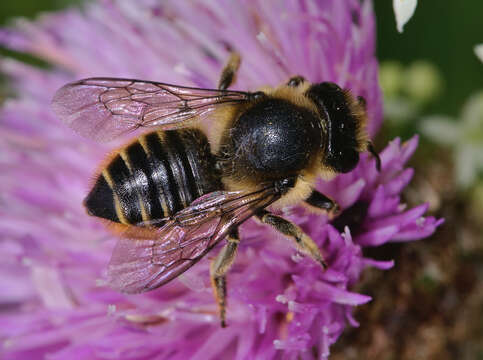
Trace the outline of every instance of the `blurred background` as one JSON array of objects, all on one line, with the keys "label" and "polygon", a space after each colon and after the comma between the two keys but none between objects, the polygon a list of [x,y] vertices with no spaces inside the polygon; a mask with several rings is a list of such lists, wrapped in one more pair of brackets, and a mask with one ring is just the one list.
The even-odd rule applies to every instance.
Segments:
[{"label": "blurred background", "polygon": [[[414,179],[404,195],[409,207],[427,201],[430,215],[446,218],[446,222],[430,239],[410,244],[392,244],[368,251],[366,255],[381,259],[396,259],[396,267],[389,271],[368,270],[364,274],[363,280],[356,290],[378,299],[358,309],[356,317],[363,325],[360,329],[350,328],[332,349],[334,359],[483,359],[483,63],[475,54],[474,47],[483,41],[483,0],[451,1],[420,1],[413,17],[405,27],[403,34],[397,33],[391,0],[375,0],[378,40],[378,57],[380,61],[380,80],[385,99],[385,119],[383,128],[376,140],[376,148],[380,149],[391,139],[398,136],[406,140],[416,133],[420,135],[420,146],[410,164],[416,169]],[[44,12],[79,4],[81,0],[0,1],[0,26],[19,16],[32,18]],[[49,66],[37,59],[0,48],[0,56],[14,57],[37,66]],[[10,93],[0,74],[0,100]]]}]

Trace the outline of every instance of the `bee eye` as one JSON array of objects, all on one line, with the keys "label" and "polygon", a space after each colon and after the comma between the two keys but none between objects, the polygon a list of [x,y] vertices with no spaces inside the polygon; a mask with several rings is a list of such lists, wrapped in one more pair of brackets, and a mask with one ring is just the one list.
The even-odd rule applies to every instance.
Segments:
[{"label": "bee eye", "polygon": [[352,171],[357,165],[359,161],[359,154],[356,150],[348,148],[344,148],[339,150],[338,150],[329,155],[327,159],[328,163],[332,168],[338,172],[342,173],[346,173]]},{"label": "bee eye", "polygon": [[294,77],[293,77],[288,81],[287,86],[292,87],[296,87],[298,86],[306,80],[301,76],[296,76]]}]

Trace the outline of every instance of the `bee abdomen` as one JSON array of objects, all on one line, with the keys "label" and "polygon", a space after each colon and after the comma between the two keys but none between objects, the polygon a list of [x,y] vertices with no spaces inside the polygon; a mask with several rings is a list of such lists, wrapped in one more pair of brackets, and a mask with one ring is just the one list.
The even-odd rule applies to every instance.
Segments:
[{"label": "bee abdomen", "polygon": [[125,224],[162,226],[160,219],[167,217],[186,207],[194,200],[200,196],[209,192],[221,189],[221,181],[214,168],[215,162],[207,138],[201,131],[194,129],[153,132],[142,136],[119,152],[102,172],[85,201],[85,205],[89,214]]}]

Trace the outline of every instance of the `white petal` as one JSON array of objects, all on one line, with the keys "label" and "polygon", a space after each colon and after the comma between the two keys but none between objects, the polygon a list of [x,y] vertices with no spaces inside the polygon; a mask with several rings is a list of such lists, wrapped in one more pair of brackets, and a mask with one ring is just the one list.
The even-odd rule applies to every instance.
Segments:
[{"label": "white petal", "polygon": [[417,0],[393,0],[393,7],[396,19],[397,27],[398,31],[402,34],[404,25],[408,22],[413,15],[417,5]]},{"label": "white petal", "polygon": [[448,145],[453,145],[457,143],[461,136],[461,124],[448,117],[442,116],[433,115],[422,118],[420,124],[420,129],[422,133],[438,143],[442,143]]},{"label": "white petal", "polygon": [[466,144],[461,145],[454,153],[455,159],[456,172],[455,170],[456,179],[461,188],[465,188],[471,185],[476,179],[477,174],[479,170],[477,162],[474,161],[478,157],[478,153],[482,150],[477,147]]},{"label": "white petal", "polygon": [[468,100],[464,103],[461,113],[461,118],[464,123],[466,130],[470,132],[470,137],[473,138],[477,137],[481,138],[482,131],[481,130],[483,127],[483,91],[479,91],[478,93],[472,94]]},{"label": "white petal", "polygon": [[483,62],[483,43],[482,43],[480,44],[479,44],[474,47],[474,51],[477,57]]}]

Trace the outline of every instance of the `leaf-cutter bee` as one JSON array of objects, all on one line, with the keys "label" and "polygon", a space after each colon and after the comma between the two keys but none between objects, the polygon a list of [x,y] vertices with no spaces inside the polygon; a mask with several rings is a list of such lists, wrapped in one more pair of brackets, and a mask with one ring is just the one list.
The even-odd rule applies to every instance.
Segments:
[{"label": "leaf-cutter bee", "polygon": [[[325,179],[351,171],[358,164],[360,152],[369,151],[375,155],[378,168],[381,164],[369,141],[365,126],[367,119],[364,100],[330,82],[312,84],[300,76],[293,77],[279,87],[250,92],[227,90],[234,80],[240,61],[239,54],[233,53],[223,71],[217,90],[186,87],[148,81],[111,78],[90,78],[68,84],[58,90],[53,99],[53,109],[63,122],[82,135],[100,141],[106,141],[140,128],[153,128],[109,156],[84,202],[88,214],[108,220],[122,229],[123,236],[114,249],[108,270],[110,286],[127,293],[138,293],[154,289],[173,279],[191,267],[226,237],[226,243],[211,264],[210,274],[220,313],[221,325],[225,327],[226,273],[234,261],[239,243],[238,226],[253,216],[290,238],[298,249],[326,268],[325,260],[315,242],[296,225],[268,210],[301,203],[334,216],[340,209],[335,202],[315,189],[315,183],[319,175]],[[208,121],[212,121],[214,130],[209,138],[201,126]]]}]

